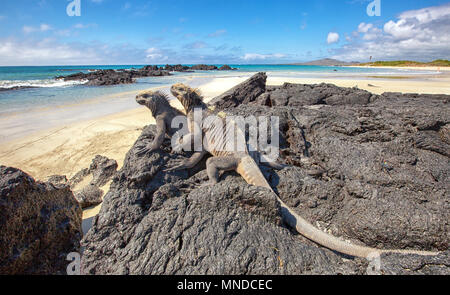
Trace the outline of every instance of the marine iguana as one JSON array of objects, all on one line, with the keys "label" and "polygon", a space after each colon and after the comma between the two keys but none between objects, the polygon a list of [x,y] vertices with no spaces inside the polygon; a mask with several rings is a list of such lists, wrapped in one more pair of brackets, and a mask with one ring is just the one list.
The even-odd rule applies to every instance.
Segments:
[{"label": "marine iguana", "polygon": [[158,91],[149,91],[143,91],[136,96],[136,102],[141,105],[146,106],[151,112],[156,121],[157,133],[153,141],[145,147],[141,147],[137,152],[138,156],[154,151],[160,148],[164,140],[166,134],[171,138],[176,132],[171,125],[174,118],[179,117],[185,127],[188,121],[185,114],[171,106],[169,102],[166,94]]},{"label": "marine iguana", "polygon": [[[212,185],[219,182],[219,170],[228,171],[233,170],[240,174],[245,180],[249,184],[269,189],[276,197],[280,204],[282,217],[285,223],[296,230],[302,235],[318,244],[335,251],[352,256],[365,258],[370,260],[381,255],[383,253],[392,253],[426,255],[436,255],[440,252],[434,252],[410,250],[384,250],[351,244],[322,231],[316,228],[310,223],[300,216],[283,202],[270,186],[256,163],[247,150],[243,151],[225,151],[226,137],[223,126],[217,127],[213,124],[199,124],[207,126],[201,126],[193,120],[194,109],[201,109],[203,113],[203,119],[214,114],[203,101],[199,92],[189,87],[182,84],[174,84],[171,89],[172,94],[180,101],[185,109],[187,114],[190,139],[200,136],[203,142],[203,150],[195,154],[192,158],[180,162],[175,166],[167,170],[175,170],[189,168],[193,167],[208,152],[214,156],[207,160],[207,173]],[[196,134],[191,133],[196,129],[201,131]],[[242,130],[237,130],[237,133],[243,135]]]}]

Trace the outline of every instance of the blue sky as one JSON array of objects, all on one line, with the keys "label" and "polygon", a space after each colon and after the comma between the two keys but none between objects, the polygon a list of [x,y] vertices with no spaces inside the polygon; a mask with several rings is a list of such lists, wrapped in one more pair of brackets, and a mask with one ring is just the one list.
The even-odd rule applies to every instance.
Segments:
[{"label": "blue sky", "polygon": [[81,16],[68,17],[66,10],[69,0],[2,0],[0,7],[0,65],[116,64],[214,63],[242,64],[283,63],[307,61],[320,58],[331,57],[347,60],[367,61],[371,55],[376,59],[405,59],[428,60],[438,58],[450,58],[450,2],[438,0],[381,0],[381,16],[369,16],[366,9],[371,0],[280,0],[276,1],[258,0],[151,0],[126,1],[114,0],[81,0]]}]

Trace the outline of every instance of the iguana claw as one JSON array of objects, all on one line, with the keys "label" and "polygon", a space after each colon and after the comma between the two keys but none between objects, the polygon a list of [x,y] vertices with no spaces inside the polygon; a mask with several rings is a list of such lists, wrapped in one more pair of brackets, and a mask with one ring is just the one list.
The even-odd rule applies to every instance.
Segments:
[{"label": "iguana claw", "polygon": [[136,152],[135,154],[138,156],[141,156],[149,152],[149,149],[146,147],[140,147]]},{"label": "iguana claw", "polygon": [[141,147],[136,151],[136,155],[138,156],[142,156],[143,155],[154,151],[158,149],[151,146],[144,146],[146,147]]},{"label": "iguana claw", "polygon": [[180,170],[188,168],[185,165],[186,160],[176,160],[174,165],[171,167],[163,170],[164,172],[168,172]]}]

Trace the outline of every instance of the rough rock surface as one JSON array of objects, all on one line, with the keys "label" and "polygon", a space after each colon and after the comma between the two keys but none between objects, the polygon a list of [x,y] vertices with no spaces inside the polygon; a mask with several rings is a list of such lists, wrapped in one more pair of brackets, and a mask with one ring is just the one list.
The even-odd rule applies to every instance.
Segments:
[{"label": "rough rock surface", "polygon": [[49,183],[40,183],[18,169],[0,166],[0,274],[65,274],[67,263],[66,258],[69,252],[79,252],[80,242],[82,235],[81,226],[82,210],[68,187],[58,188]]},{"label": "rough rock surface", "polygon": [[357,265],[365,263],[359,260],[345,264],[343,259],[329,250],[321,249],[309,242],[300,243],[297,237],[281,225],[278,206],[272,194],[264,189],[249,186],[239,177],[230,174],[222,183],[212,187],[199,187],[207,179],[205,171],[195,174],[198,170],[204,169],[204,165],[197,167],[197,171],[183,171],[167,174],[162,171],[172,159],[179,157],[170,153],[170,142],[166,141],[163,150],[144,157],[137,157],[135,153],[141,141],[152,139],[156,129],[151,126],[146,128],[134,147],[127,155],[124,166],[115,178],[110,191],[105,197],[100,214],[94,219],[93,226],[86,236],[83,243],[85,249],[82,261],[82,271],[87,274],[268,274],[332,273],[352,274],[360,271]]},{"label": "rough rock surface", "polygon": [[112,177],[116,173],[118,166],[117,161],[108,158],[103,156],[97,155],[92,161],[89,170],[93,177],[92,184],[96,185],[100,187],[106,184]]},{"label": "rough rock surface", "polygon": [[282,86],[275,86],[268,87],[267,92],[259,98],[261,104],[268,106],[288,106],[293,107],[313,105],[342,105],[346,104],[351,105],[362,105],[367,104],[375,100],[378,96],[357,88],[344,88],[336,86],[332,84],[325,84],[325,83],[317,85],[297,84],[286,83]]},{"label": "rough rock surface", "polygon": [[47,181],[48,182],[55,186],[55,187],[60,188],[64,187],[68,185],[68,180],[66,176],[64,175],[52,175],[54,176],[50,176]]},{"label": "rough rock surface", "polygon": [[[281,160],[291,166],[280,171],[261,168],[273,188],[286,203],[317,227],[351,242],[384,249],[408,249],[442,251],[438,256],[383,254],[381,258],[381,274],[450,274],[449,229],[450,160],[447,153],[450,135],[449,96],[384,94],[376,97],[360,89],[345,89],[325,84],[311,86],[293,84],[270,88],[251,101],[242,102],[256,89],[250,87],[246,96],[243,90],[226,95],[226,112],[230,114],[280,116]],[[220,183],[210,187],[198,187],[206,182],[204,164],[197,166],[195,171],[163,172],[179,155],[170,154],[170,142],[166,142],[163,150],[141,157],[136,156],[136,147],[153,138],[154,127],[147,127],[125,159],[124,166],[116,176],[101,209],[83,243],[85,250],[82,264],[84,273],[179,274],[361,274],[367,273],[368,261],[344,256],[321,247],[293,233],[281,223],[277,205],[270,193],[263,189],[249,186],[235,173],[225,173]],[[268,94],[275,102],[284,102],[266,105]],[[245,89],[250,83],[244,83],[236,89]],[[327,93],[320,100],[319,93]]]},{"label": "rough rock surface", "polygon": [[[116,161],[103,156],[98,155],[93,159],[89,168],[83,169],[74,175],[67,183],[74,192],[75,197],[81,205],[83,209],[92,206],[100,204],[102,201],[103,192],[100,188],[108,183],[116,173],[118,165]],[[81,186],[82,182],[83,184],[88,177],[92,177],[88,184]]]},{"label": "rough rock surface", "polygon": [[93,184],[89,184],[78,191],[74,193],[76,199],[80,204],[83,209],[88,207],[95,206],[101,203],[102,203],[102,197],[104,193],[99,187]]},{"label": "rough rock surface", "polygon": [[258,97],[266,91],[266,85],[267,75],[264,73],[258,73],[243,83],[240,84],[221,95],[211,100],[210,105],[214,106],[218,109],[223,110],[231,107],[235,107],[241,104],[246,104],[255,101],[257,97]]}]

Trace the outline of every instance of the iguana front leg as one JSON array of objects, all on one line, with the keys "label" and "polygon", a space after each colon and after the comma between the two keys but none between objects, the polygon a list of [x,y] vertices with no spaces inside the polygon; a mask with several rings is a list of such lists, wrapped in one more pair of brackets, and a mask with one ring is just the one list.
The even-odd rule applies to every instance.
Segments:
[{"label": "iguana front leg", "polygon": [[208,159],[206,164],[207,166],[207,172],[209,179],[209,183],[210,185],[217,184],[219,181],[219,172],[222,171],[227,171],[236,170],[238,166],[240,161],[238,158],[230,156],[225,156],[223,157],[213,157]]},{"label": "iguana front leg", "polygon": [[166,126],[165,122],[163,118],[157,118],[156,121],[157,129],[157,133],[153,141],[148,145],[144,147],[139,148],[136,153],[139,157],[140,156],[149,152],[152,152],[160,148],[164,140],[166,133]]},{"label": "iguana front leg", "polygon": [[163,170],[167,172],[172,171],[186,169],[190,169],[192,168],[205,156],[206,152],[195,152],[191,157],[187,159],[179,160],[175,161],[175,165],[173,167]]}]

